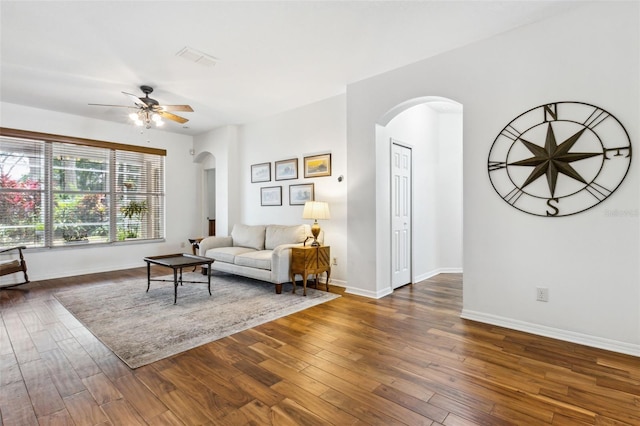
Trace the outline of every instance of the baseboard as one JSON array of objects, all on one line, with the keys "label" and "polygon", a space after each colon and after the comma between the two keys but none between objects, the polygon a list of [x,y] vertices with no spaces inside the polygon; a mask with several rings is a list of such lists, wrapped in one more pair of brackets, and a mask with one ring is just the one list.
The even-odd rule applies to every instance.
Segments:
[{"label": "baseboard", "polygon": [[[346,281],[334,279],[332,277],[330,280],[330,286],[336,286],[346,288]],[[327,280],[323,280],[322,279],[319,281],[324,282]]]},{"label": "baseboard", "polygon": [[[377,291],[370,291],[357,288],[348,287],[345,282],[345,293],[371,298],[378,299],[386,296],[393,293],[393,289],[390,287]],[[414,282],[416,283],[430,278],[443,273],[462,273],[462,268],[439,268],[434,270],[418,275],[414,278]]]},{"label": "baseboard", "polygon": [[[346,288],[346,282],[342,280],[338,280],[331,278],[328,286],[332,286]],[[319,279],[319,283],[320,283],[324,286],[326,283],[326,277],[325,279],[324,277]],[[297,285],[302,285],[302,280],[300,279],[301,280],[296,280]],[[314,280],[308,280],[307,283],[308,283]]]},{"label": "baseboard", "polygon": [[100,267],[76,268],[72,270],[56,273],[49,272],[44,276],[41,274],[32,274],[31,270],[28,271],[30,281],[34,282],[39,281],[62,278],[84,275],[90,274],[107,272],[145,267],[145,264],[138,261],[136,261],[130,264],[108,265]]},{"label": "baseboard", "polygon": [[345,289],[344,293],[359,296],[376,299],[378,299],[392,293],[392,289],[386,289],[376,292],[354,287],[350,287],[347,285],[347,281],[339,280],[334,280],[332,277],[330,284],[339,286]]},{"label": "baseboard", "polygon": [[634,356],[640,356],[640,344],[632,344],[599,337],[545,326],[498,316],[475,311],[463,310],[460,316],[461,318],[499,326],[511,329],[560,340],[597,348]]},{"label": "baseboard", "polygon": [[414,282],[419,282],[431,278],[440,274],[447,273],[462,273],[464,269],[460,268],[438,268],[431,271],[418,275],[414,277]]},{"label": "baseboard", "polygon": [[365,290],[358,288],[348,287],[348,285],[345,289],[345,293],[369,298],[378,299],[386,296],[392,293],[394,291],[390,287],[376,292],[372,291]]}]

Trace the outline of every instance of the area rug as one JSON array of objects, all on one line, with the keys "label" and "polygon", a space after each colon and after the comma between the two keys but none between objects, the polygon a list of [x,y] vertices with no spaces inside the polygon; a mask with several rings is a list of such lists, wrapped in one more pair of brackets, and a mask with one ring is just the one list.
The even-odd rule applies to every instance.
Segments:
[{"label": "area rug", "polygon": [[[275,288],[273,284],[222,273],[213,273],[211,289],[213,295],[209,296],[206,284],[194,284],[186,283],[178,288],[178,303],[174,305],[174,288],[172,282],[151,282],[151,289],[146,293],[147,278],[62,291],[54,295],[58,301],[131,368],[139,367],[221,338],[334,299],[340,295],[307,288],[307,297],[302,295],[302,289],[299,285],[295,294],[291,293],[292,284],[284,284],[282,294],[275,294]],[[197,272],[184,274],[184,281],[206,281],[206,277]],[[155,279],[174,279],[172,275]]]}]

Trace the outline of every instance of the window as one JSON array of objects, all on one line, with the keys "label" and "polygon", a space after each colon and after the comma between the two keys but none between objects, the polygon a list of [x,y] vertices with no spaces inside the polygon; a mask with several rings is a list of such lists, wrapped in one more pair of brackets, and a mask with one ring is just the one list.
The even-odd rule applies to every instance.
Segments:
[{"label": "window", "polygon": [[5,129],[0,129],[0,245],[24,245],[32,247],[52,247],[82,244],[112,243],[120,241],[162,239],[164,235],[164,162],[166,151],[105,142]]}]

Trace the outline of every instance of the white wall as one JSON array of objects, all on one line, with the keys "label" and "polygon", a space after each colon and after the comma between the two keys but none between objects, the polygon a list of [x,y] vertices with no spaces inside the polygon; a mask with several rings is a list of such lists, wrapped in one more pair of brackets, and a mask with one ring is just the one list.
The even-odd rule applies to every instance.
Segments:
[{"label": "white wall", "polygon": [[[346,181],[350,180],[346,172],[346,97],[342,95],[253,122],[233,127],[238,130],[235,139],[227,136],[228,128],[214,130],[195,138],[196,158],[206,151],[216,156],[217,172],[217,191],[216,195],[217,211],[216,223],[222,229],[227,228],[229,233],[234,223],[259,224],[284,224],[313,223],[302,218],[303,206],[289,206],[289,184],[314,183],[316,201],[328,201],[332,220],[321,221],[320,225],[325,233],[325,244],[331,246],[332,257],[337,257],[338,265],[332,267],[332,282],[338,285],[346,286],[347,251],[346,246]],[[332,158],[332,176],[309,179],[304,179],[303,157],[331,152]],[[298,158],[298,179],[293,180],[275,181],[275,161]],[[260,187],[282,186],[282,206],[260,206]],[[250,174],[251,164],[271,162],[272,178],[270,182],[251,183]],[[222,219],[220,213],[227,204],[231,210],[238,209],[236,214],[229,213],[228,220]],[[229,155],[230,147],[236,147],[235,154]],[[228,170],[224,170],[223,164],[229,162]],[[235,189],[225,189],[231,184],[235,185]],[[341,183],[337,179],[341,174],[344,178]],[[222,231],[216,235],[227,235]]]},{"label": "white wall", "polygon": [[438,198],[436,202],[438,219],[437,240],[439,244],[437,271],[442,272],[462,272],[463,262],[463,135],[463,115],[459,113],[439,113],[438,118],[438,137],[439,145],[437,169],[438,173]]},{"label": "white wall", "polygon": [[[456,100],[464,106],[464,317],[634,354],[640,355],[640,329],[639,218],[637,214],[615,217],[607,213],[615,210],[637,212],[639,205],[637,159],[633,159],[630,173],[618,190],[602,204],[581,214],[562,218],[545,218],[528,215],[508,206],[493,190],[487,175],[487,156],[494,138],[509,121],[529,108],[555,101],[583,101],[603,107],[620,119],[636,144],[640,143],[638,121],[640,115],[639,6],[637,2],[600,2],[584,5],[574,11],[348,86],[347,93],[349,172],[348,225],[349,283],[372,293],[388,285],[388,277],[380,275],[374,264],[389,261],[376,256],[375,246],[383,239],[375,219],[389,207],[376,201],[380,188],[365,184],[375,181],[377,172],[388,165],[388,150],[374,146],[376,122],[391,108],[413,98],[434,95]],[[535,286],[547,286],[550,291],[550,302],[535,302]],[[375,164],[361,162],[373,149],[377,156]]]},{"label": "white wall", "polygon": [[[204,170],[216,167],[216,189],[215,193],[216,215],[216,236],[227,236],[231,231],[233,224],[240,220],[239,214],[238,181],[238,131],[237,126],[225,126],[194,137],[194,161],[197,171],[200,176],[199,182],[200,188],[199,193],[202,200],[206,199],[206,178]],[[200,211],[199,220],[200,228],[205,236],[208,228],[207,219],[207,213],[203,205]]]},{"label": "white wall", "polygon": [[203,197],[207,200],[206,207],[206,214],[209,219],[215,220],[216,214],[216,202],[215,198],[216,176],[216,171],[215,168],[206,169],[206,184],[208,191],[207,197]]},{"label": "white wall", "polygon": [[141,134],[140,128],[127,124],[120,124],[70,115],[12,104],[1,103],[0,126],[4,127],[135,145],[146,146],[168,150],[165,162],[166,206],[166,218],[165,241],[150,243],[140,242],[102,246],[94,246],[84,245],[79,247],[48,249],[28,249],[25,253],[29,270],[29,276],[32,281],[145,266],[143,257],[178,252],[190,251],[187,239],[200,234],[197,214],[200,208],[199,201],[195,190],[197,174],[192,164],[192,158],[189,152],[192,146],[192,137],[150,129]]}]

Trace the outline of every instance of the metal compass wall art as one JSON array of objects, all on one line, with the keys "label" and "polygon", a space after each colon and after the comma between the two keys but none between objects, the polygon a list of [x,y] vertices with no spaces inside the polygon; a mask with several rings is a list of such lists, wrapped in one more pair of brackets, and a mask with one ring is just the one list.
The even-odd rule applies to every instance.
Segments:
[{"label": "metal compass wall art", "polygon": [[585,211],[602,202],[616,190],[627,175],[631,162],[632,147],[628,133],[618,119],[603,109],[593,105],[579,102],[558,102],[535,107],[521,114],[504,127],[493,142],[488,159],[488,171],[491,183],[498,194],[510,205],[524,212],[538,216],[553,217],[567,216]]}]

